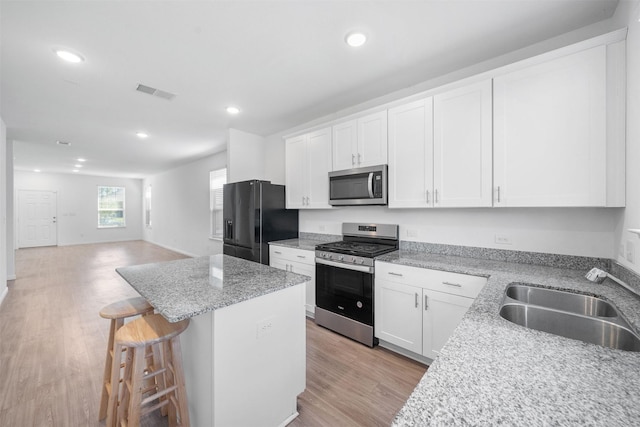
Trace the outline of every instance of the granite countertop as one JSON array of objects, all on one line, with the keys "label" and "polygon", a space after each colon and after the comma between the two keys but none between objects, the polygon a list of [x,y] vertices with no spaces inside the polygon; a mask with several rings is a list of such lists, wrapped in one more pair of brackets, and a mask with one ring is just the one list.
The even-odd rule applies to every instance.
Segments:
[{"label": "granite countertop", "polygon": [[299,238],[269,242],[269,245],[279,246],[311,251],[315,251],[315,247],[319,244],[331,242],[338,241],[342,240],[342,236],[328,235],[313,235],[313,238],[308,237],[304,234]]},{"label": "granite countertop", "polygon": [[640,353],[615,350],[522,327],[501,318],[498,313],[505,287],[512,282],[532,283],[552,288],[567,289],[600,296],[614,303],[636,329],[640,329],[640,299],[609,280],[596,285],[583,278],[588,270],[569,269],[414,252],[401,250],[377,258],[378,261],[487,277],[488,282],[449,340],[394,420],[393,426],[445,425],[450,426],[486,425],[534,426],[547,425],[599,425],[618,426],[640,425]]},{"label": "granite countertop", "polygon": [[309,277],[226,255],[209,256],[119,268],[115,270],[161,314],[170,322],[175,322],[207,312],[219,309],[308,281]]}]

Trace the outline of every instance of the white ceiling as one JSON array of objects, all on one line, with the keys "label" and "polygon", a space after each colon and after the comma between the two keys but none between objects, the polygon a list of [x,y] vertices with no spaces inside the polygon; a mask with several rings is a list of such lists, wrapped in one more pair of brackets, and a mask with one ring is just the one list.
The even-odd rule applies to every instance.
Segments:
[{"label": "white ceiling", "polygon": [[[0,6],[0,114],[7,126],[7,138],[14,141],[15,169],[70,173],[77,156],[89,159],[80,174],[144,177],[225,149],[226,130],[230,127],[265,136],[470,65],[611,17],[618,0],[543,0],[313,1],[50,1],[1,1]],[[369,35],[369,42],[357,51],[345,45],[344,36],[351,29],[361,29]],[[74,65],[58,60],[52,49],[65,46],[81,53],[87,61]],[[170,101],[135,91],[139,82],[178,95]],[[231,118],[224,110],[229,103],[240,106],[242,114]],[[140,141],[134,134],[142,129],[151,136]],[[56,146],[56,140],[72,142],[70,147]]]}]

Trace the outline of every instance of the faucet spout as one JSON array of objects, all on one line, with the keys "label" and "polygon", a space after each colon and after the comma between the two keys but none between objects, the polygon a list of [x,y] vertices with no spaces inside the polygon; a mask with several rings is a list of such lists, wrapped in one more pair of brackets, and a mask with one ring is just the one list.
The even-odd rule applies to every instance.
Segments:
[{"label": "faucet spout", "polygon": [[596,283],[601,283],[607,278],[608,278],[617,283],[635,295],[640,297],[640,292],[639,292],[632,288],[627,284],[614,276],[608,273],[603,270],[597,268],[593,268],[584,276],[589,280]]}]

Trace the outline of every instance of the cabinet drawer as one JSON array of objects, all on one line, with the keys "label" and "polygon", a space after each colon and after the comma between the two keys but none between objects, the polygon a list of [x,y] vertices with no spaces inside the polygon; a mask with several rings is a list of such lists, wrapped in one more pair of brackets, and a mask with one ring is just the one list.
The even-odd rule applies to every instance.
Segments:
[{"label": "cabinet drawer", "polygon": [[276,258],[283,259],[309,265],[315,265],[315,253],[312,251],[287,247],[282,246],[270,245],[270,258]]},{"label": "cabinet drawer", "polygon": [[487,281],[487,278],[469,275],[436,270],[426,269],[381,262],[376,262],[376,268],[375,273],[377,277],[386,280],[451,294],[472,298],[476,298],[479,293]]}]

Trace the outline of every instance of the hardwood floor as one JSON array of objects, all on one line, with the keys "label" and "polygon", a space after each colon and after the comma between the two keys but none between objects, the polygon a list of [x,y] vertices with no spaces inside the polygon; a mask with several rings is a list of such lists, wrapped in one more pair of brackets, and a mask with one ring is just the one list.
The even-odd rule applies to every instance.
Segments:
[{"label": "hardwood floor", "polygon": [[[185,258],[184,256],[142,241],[131,242],[23,249],[16,252],[16,272],[18,279],[9,283],[9,291],[0,308],[0,426],[99,426],[105,423],[96,421],[109,323],[97,314],[104,305],[138,294],[115,273],[116,267]],[[389,424],[426,370],[425,366],[378,347],[371,349],[317,326],[311,321],[307,321],[307,389],[298,399],[300,416],[289,425],[296,426],[380,426]],[[155,412],[142,419],[142,426],[166,426],[167,422]]]}]

